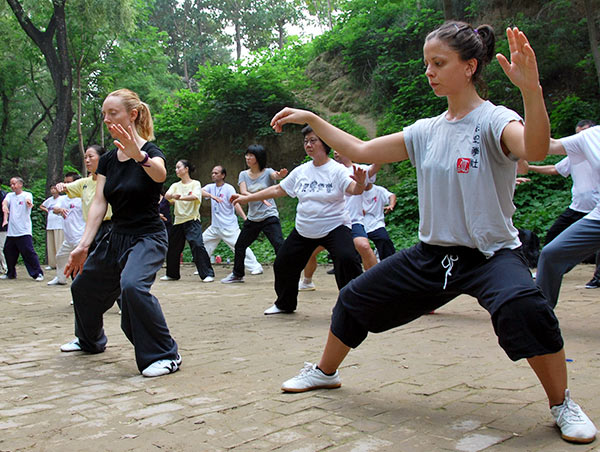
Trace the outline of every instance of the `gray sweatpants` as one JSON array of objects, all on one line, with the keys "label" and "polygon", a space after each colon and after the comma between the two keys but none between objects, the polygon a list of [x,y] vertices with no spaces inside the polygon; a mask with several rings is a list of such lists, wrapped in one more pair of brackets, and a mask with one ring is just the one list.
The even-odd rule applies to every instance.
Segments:
[{"label": "gray sweatpants", "polygon": [[536,281],[553,309],[557,304],[563,275],[569,271],[586,257],[600,249],[600,221],[584,218],[574,223],[562,232],[547,245],[543,248],[538,264]]},{"label": "gray sweatpants", "polygon": [[121,327],[127,337],[134,346],[137,366],[140,372],[154,362],[163,359],[175,359],[177,355],[177,345],[170,334],[158,300],[149,291],[165,258],[168,243],[165,231],[138,236],[123,234],[112,231],[99,240],[95,249],[86,261],[82,273],[76,277],[71,286],[75,315],[75,334],[78,338],[83,351],[98,353],[104,351],[107,341],[103,327],[103,314],[112,307],[116,299],[120,296],[122,304]]}]

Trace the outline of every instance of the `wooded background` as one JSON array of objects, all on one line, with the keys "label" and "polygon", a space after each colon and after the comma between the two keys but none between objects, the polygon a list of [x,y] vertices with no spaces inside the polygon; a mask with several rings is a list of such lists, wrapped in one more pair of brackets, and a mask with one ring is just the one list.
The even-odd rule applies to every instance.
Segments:
[{"label": "wooded background", "polygon": [[[304,157],[299,130],[292,127],[277,136],[267,125],[274,112],[287,105],[311,108],[348,131],[364,138],[396,131],[420,118],[440,114],[446,103],[432,95],[423,71],[422,46],[425,35],[448,18],[491,24],[497,30],[497,52],[509,54],[503,29],[514,24],[526,32],[538,57],[541,80],[555,138],[571,134],[578,119],[600,119],[600,51],[598,43],[600,0],[509,1],[505,0],[221,0],[206,1],[146,0],[8,0],[0,3],[0,175],[6,184],[11,175],[22,175],[39,206],[50,185],[61,179],[65,170],[85,171],[81,157],[87,144],[112,142],[102,126],[101,103],[108,92],[125,86],[137,92],[152,107],[158,143],[168,157],[169,183],[175,180],[173,168],[178,158],[188,158],[197,165],[196,178],[207,184],[211,168],[218,163],[228,167],[228,181],[236,186],[238,172],[244,167],[243,152],[250,143],[263,143],[269,150],[269,166],[294,168]],[[517,188],[515,225],[543,234],[556,215],[570,203],[570,180],[533,175],[533,183]],[[398,208],[387,219],[397,247],[415,243],[418,217],[414,171],[407,162],[387,166],[378,180],[399,196]],[[503,74],[497,62],[492,62],[486,71],[487,97],[493,102],[523,112],[520,95]],[[294,217],[294,201],[281,203],[284,228],[290,230]],[[43,218],[36,217],[36,245],[42,246]],[[310,41],[301,34],[308,27],[324,32]],[[272,258],[268,246],[264,246],[263,261]]]}]

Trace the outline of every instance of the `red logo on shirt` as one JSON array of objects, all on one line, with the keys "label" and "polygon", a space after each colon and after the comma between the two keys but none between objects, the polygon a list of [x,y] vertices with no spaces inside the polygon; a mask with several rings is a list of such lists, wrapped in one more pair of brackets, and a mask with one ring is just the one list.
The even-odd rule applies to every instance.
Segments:
[{"label": "red logo on shirt", "polygon": [[460,173],[468,173],[470,168],[471,159],[469,158],[458,158],[457,161],[457,172]]}]

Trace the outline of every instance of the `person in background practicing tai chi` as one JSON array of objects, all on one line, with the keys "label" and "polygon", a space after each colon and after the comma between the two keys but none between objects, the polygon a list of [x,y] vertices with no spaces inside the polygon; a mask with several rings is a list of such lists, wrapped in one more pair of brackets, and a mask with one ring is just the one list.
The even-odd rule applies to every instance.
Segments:
[{"label": "person in background practicing tai chi", "polygon": [[423,49],[426,77],[435,95],[446,98],[449,108],[439,116],[420,120],[400,132],[364,142],[334,127],[311,112],[286,107],[273,117],[271,124],[278,133],[286,123],[309,124],[325,142],[354,161],[385,163],[409,159],[416,168],[420,219],[418,244],[388,257],[344,287],[334,308],[327,342],[318,365],[307,363],[298,376],[283,382],[282,391],[299,392],[322,388],[338,388],[341,384],[338,368],[351,349],[359,346],[370,332],[381,332],[407,323],[442,306],[461,294],[470,294],[488,311],[501,347],[512,360],[526,359],[538,377],[547,395],[551,412],[564,440],[582,443],[593,442],[597,432],[596,427],[570,396],[563,343],[558,321],[552,309],[534,282],[520,250],[518,235],[511,218],[515,209],[513,201],[517,159],[542,160],[548,151],[550,127],[540,84],[535,55],[524,33],[514,27],[507,30],[511,61],[499,53],[497,59],[511,82],[520,90],[524,104],[525,118],[506,108],[482,99],[478,93],[483,68],[494,56],[495,33],[488,24],[474,28],[463,22],[447,22],[427,35]]},{"label": "person in background practicing tai chi", "polygon": [[344,194],[360,195],[364,190],[366,175],[366,170],[355,167],[352,178],[348,177],[348,171],[329,157],[329,148],[314,132],[309,126],[302,129],[304,137],[304,148],[306,153],[312,160],[297,167],[279,184],[251,194],[236,194],[231,197],[234,204],[253,202],[287,195],[298,199],[295,227],[290,233],[277,254],[274,265],[276,300],[274,305],[264,311],[265,315],[292,313],[297,308],[298,283],[301,272],[313,252],[318,246],[322,246],[330,252],[334,259],[337,285],[340,289],[362,272],[358,256],[353,244],[348,213],[345,208]]},{"label": "person in background practicing tai chi", "polygon": [[[247,217],[240,205],[233,206],[230,201],[231,196],[236,193],[233,186],[225,182],[226,174],[226,169],[219,165],[212,168],[211,175],[212,183],[204,186],[202,190],[211,195],[211,225],[203,233],[203,238],[208,255],[211,256],[222,239],[234,252],[236,242],[240,234],[240,230],[236,213],[245,221]],[[249,271],[252,275],[258,275],[263,273],[263,268],[256,258],[250,247],[247,247],[244,262],[245,269]]]},{"label": "person in background practicing tai chi", "polygon": [[[120,296],[122,313],[121,328],[134,347],[137,366],[144,377],[157,377],[177,371],[182,361],[177,345],[171,336],[158,300],[150,293],[150,289],[164,261],[168,243],[164,224],[160,218],[157,206],[163,182],[166,178],[165,157],[161,150],[149,140],[154,139],[152,119],[148,105],[142,102],[136,93],[126,89],[121,89],[108,94],[102,106],[103,119],[117,147],[101,156],[97,170],[96,193],[89,211],[84,235],[76,248],[71,254],[64,274],[77,276],[71,286],[75,315],[75,339],[61,346],[62,352],[77,352],[100,353],[105,350],[107,339],[103,327],[103,315]],[[113,210],[113,229],[101,237],[92,253],[88,253],[107,211],[109,202]]]}]

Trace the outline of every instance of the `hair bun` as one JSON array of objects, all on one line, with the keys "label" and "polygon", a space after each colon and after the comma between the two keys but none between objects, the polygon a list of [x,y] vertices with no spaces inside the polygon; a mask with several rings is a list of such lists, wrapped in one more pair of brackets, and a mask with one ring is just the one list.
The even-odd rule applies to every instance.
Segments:
[{"label": "hair bun", "polygon": [[482,59],[486,64],[492,61],[494,57],[495,53],[495,34],[493,29],[489,24],[478,25],[474,30],[480,37],[484,46],[483,51]]}]

